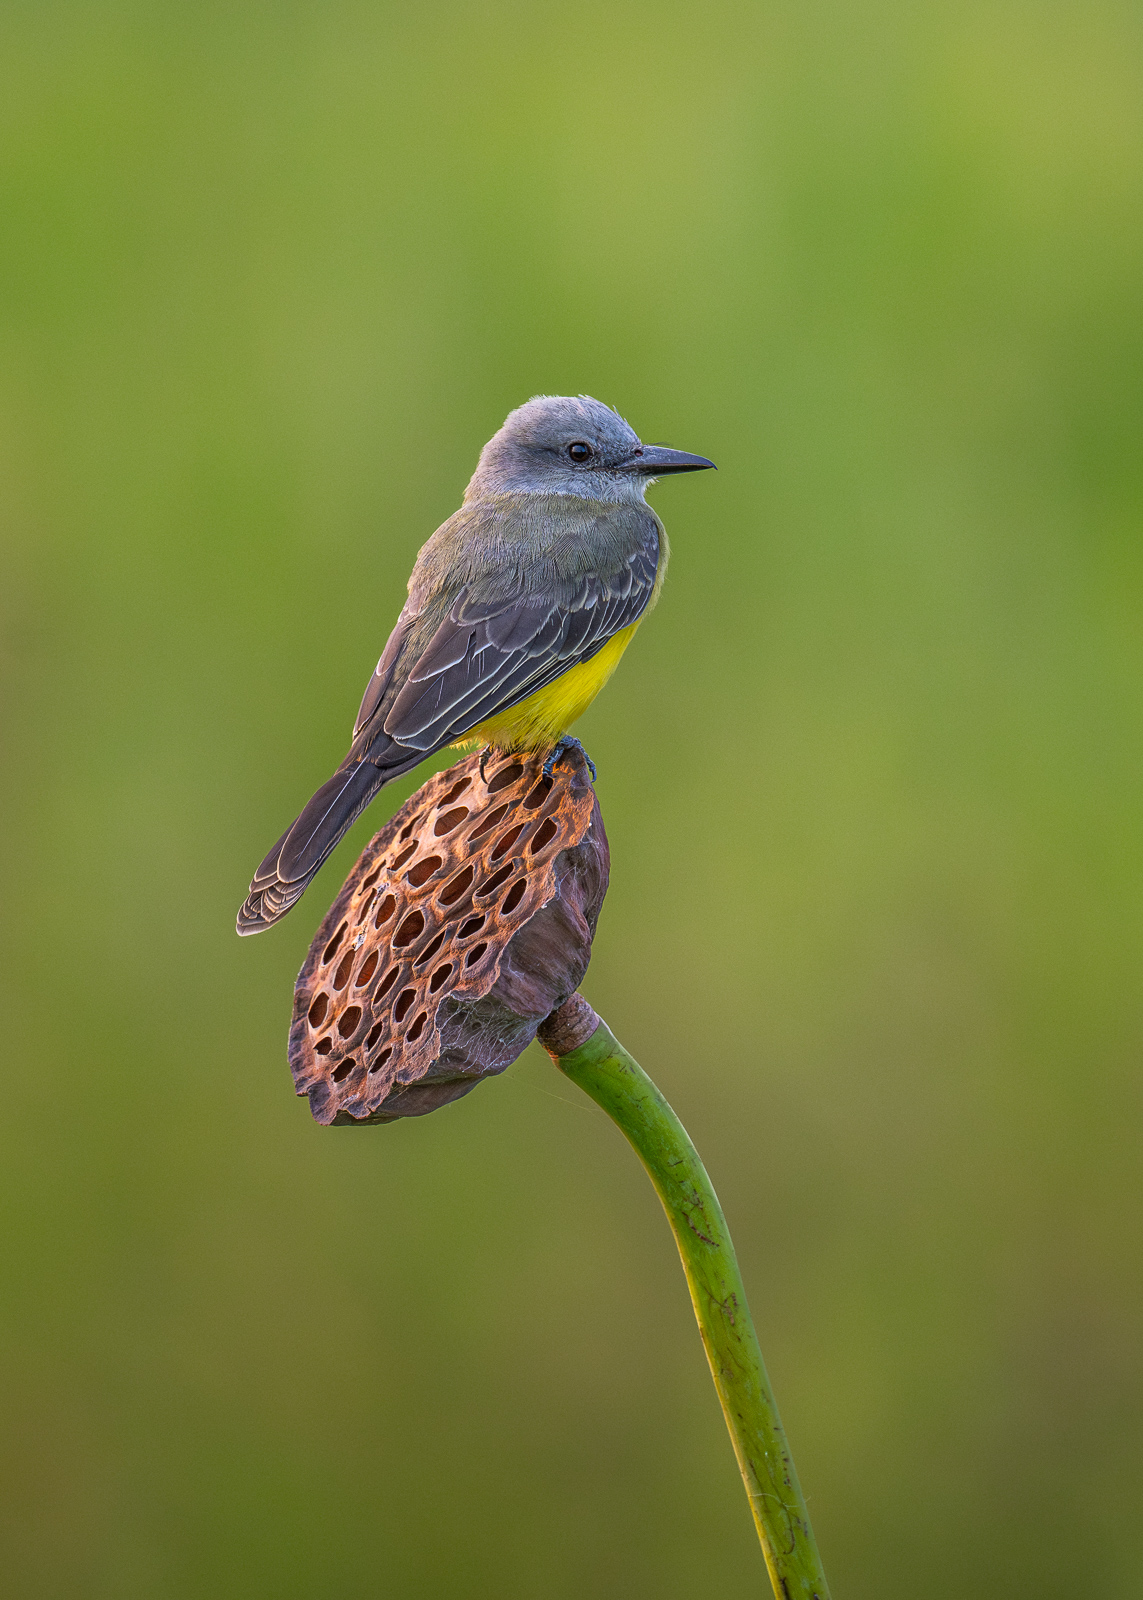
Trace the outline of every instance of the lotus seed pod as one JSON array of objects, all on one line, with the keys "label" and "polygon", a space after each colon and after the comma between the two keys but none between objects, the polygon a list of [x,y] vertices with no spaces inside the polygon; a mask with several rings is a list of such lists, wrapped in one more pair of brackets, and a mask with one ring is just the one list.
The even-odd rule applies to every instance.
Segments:
[{"label": "lotus seed pod", "polygon": [[583,978],[608,882],[609,854],[602,818],[583,753],[573,747],[547,777],[539,754],[490,757],[483,778],[477,753],[427,782],[367,845],[321,926],[298,977],[288,1053],[297,1092],[309,1096],[312,1115],[323,1124],[379,1123],[436,1110],[509,1066],[535,1037],[540,1024],[572,995]]}]

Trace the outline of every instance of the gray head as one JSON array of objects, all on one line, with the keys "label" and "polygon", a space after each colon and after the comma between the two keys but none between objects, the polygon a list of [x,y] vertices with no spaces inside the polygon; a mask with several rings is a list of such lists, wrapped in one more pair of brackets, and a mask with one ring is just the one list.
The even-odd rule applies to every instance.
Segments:
[{"label": "gray head", "polygon": [[571,397],[537,396],[510,413],[504,424],[483,449],[478,466],[465,494],[466,500],[504,493],[563,494],[610,501],[642,498],[648,485],[662,475],[713,467],[708,459],[659,446],[646,446],[615,411],[589,396]]}]

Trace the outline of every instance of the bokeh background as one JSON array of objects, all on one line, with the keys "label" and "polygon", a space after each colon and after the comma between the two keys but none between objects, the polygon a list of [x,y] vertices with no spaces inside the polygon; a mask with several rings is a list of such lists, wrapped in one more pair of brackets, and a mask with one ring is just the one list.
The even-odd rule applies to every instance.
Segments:
[{"label": "bokeh background", "polygon": [[284,1052],[293,979],[316,924],[365,839],[414,787],[387,790],[283,926],[239,944],[233,915],[262,852],[338,760],[419,543],[456,507],[482,441],[532,392],[593,392],[650,438],[714,456],[721,471],[655,489],[675,550],[662,605],[579,730],[598,764],[614,873],[586,993],[676,1103],[720,1189],[837,1600],[1138,1595],[1143,1589],[1143,1330],[1140,1055],[1143,1048],[1143,18],[1115,0],[720,4],[88,4],[39,1],[0,12],[0,438],[4,1084],[0,1161],[0,1567],[19,1596],[620,1600],[762,1593],[766,1580],[666,1226],[634,1156],[535,1048],[503,1078],[427,1120],[367,1131],[318,1129],[292,1093]]}]

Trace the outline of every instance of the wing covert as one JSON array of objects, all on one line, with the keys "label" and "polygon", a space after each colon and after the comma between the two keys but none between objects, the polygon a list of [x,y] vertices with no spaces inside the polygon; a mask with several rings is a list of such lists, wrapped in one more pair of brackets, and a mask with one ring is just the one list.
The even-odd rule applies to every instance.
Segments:
[{"label": "wing covert", "polygon": [[569,668],[589,660],[614,635],[637,620],[652,598],[658,565],[658,541],[645,543],[606,574],[592,573],[560,579],[543,592],[528,594],[521,574],[515,595],[483,598],[463,589],[429,640],[385,716],[384,729],[391,739],[427,752],[462,738],[473,726],[513,706],[553,681]]},{"label": "wing covert", "polygon": [[402,611],[395,625],[373,675],[367,684],[354,726],[353,735],[355,740],[376,712],[388,687],[400,653],[409,636],[417,616],[407,605]]}]

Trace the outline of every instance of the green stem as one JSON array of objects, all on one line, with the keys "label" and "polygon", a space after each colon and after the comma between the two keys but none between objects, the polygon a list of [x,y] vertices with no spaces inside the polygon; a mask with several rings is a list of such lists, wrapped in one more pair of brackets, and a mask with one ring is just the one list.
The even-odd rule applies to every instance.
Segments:
[{"label": "green stem", "polygon": [[764,1366],[729,1232],[715,1192],[685,1129],[654,1083],[601,1022],[585,1043],[567,1054],[554,1056],[557,1066],[611,1117],[641,1157],[665,1209],[679,1249],[704,1347],[736,1454],[777,1600],[828,1600],[828,1590],[806,1508]]}]

